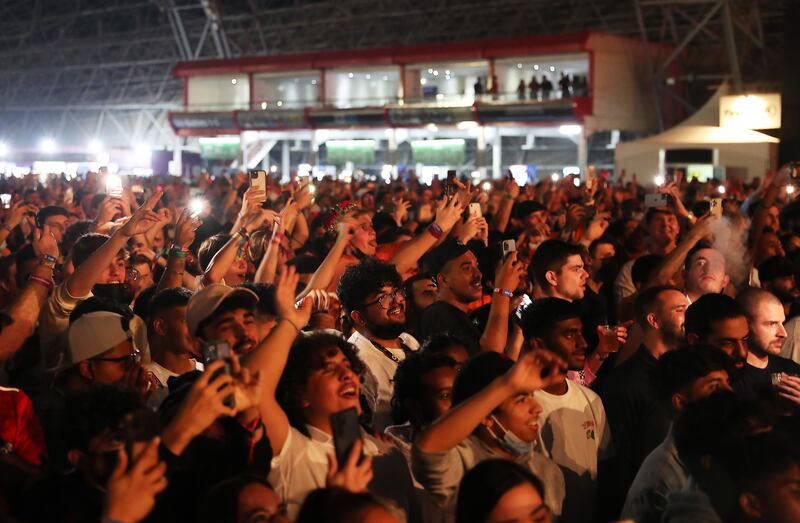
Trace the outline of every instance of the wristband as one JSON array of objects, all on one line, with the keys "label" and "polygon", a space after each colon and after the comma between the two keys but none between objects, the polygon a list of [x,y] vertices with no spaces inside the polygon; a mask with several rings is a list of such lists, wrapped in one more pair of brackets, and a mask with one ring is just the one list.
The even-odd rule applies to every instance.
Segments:
[{"label": "wristband", "polygon": [[174,257],[181,258],[186,258],[188,253],[184,250],[176,247],[174,247],[169,251],[169,255]]},{"label": "wristband", "polygon": [[53,284],[52,280],[48,280],[34,275],[30,275],[27,281],[46,287],[48,290],[53,288]]},{"label": "wristband", "polygon": [[513,298],[513,292],[509,290],[500,288],[495,288],[493,291],[494,294],[500,294],[509,298]]},{"label": "wristband", "polygon": [[427,228],[428,232],[438,240],[439,239],[443,236],[444,232],[443,230],[439,225],[434,222]]},{"label": "wristband", "polygon": [[240,236],[244,241],[248,241],[250,237],[250,235],[246,232],[244,228],[238,230],[235,234]]},{"label": "wristband", "polygon": [[40,258],[40,263],[45,264],[52,264],[53,268],[58,262],[58,259],[55,257],[45,253],[43,253]]},{"label": "wristband", "polygon": [[288,318],[284,317],[282,317],[278,319],[279,323],[281,321],[285,321],[289,323],[290,323],[290,325],[294,327],[298,333],[302,330],[293,322],[293,321]]}]

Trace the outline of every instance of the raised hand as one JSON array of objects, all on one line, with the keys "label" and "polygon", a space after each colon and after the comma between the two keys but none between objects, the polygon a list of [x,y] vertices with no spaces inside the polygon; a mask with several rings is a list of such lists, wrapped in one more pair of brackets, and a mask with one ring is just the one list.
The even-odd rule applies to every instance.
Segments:
[{"label": "raised hand", "polygon": [[341,241],[348,245],[355,233],[356,228],[358,224],[354,218],[347,216],[341,218],[337,226],[338,233],[336,242],[341,244]]},{"label": "raised hand", "polygon": [[512,292],[517,289],[521,278],[524,278],[525,272],[525,268],[523,263],[517,260],[517,253],[513,252],[505,259],[496,272],[495,285],[499,288],[508,290]]},{"label": "raised hand", "polygon": [[240,413],[248,409],[258,406],[260,402],[262,387],[261,375],[260,371],[251,374],[249,369],[241,367],[238,356],[232,352],[231,355],[231,374],[233,377],[233,385],[236,411]]},{"label": "raised hand", "polygon": [[610,213],[597,213],[589,223],[584,233],[584,240],[590,243],[600,237],[605,233],[609,226]]},{"label": "raised hand", "polygon": [[165,443],[174,453],[179,454],[193,439],[204,431],[221,416],[234,417],[237,412],[236,407],[229,407],[224,404],[226,398],[235,394],[234,379],[230,374],[222,373],[216,376],[216,372],[223,368],[224,362],[219,359],[206,366],[205,370],[194,383],[187,396],[181,405],[176,416],[165,430],[164,437]]},{"label": "raised hand", "polygon": [[373,476],[371,456],[365,456],[359,460],[363,446],[362,440],[360,438],[354,443],[346,463],[339,469],[335,456],[328,454],[328,472],[326,478],[326,487],[338,487],[356,493],[367,491],[367,487]]},{"label": "raised hand", "polygon": [[552,352],[541,350],[527,352],[522,355],[508,371],[504,377],[506,386],[509,387],[511,395],[539,390],[555,383],[562,379],[566,371],[566,363]]},{"label": "raised hand", "polygon": [[293,196],[294,200],[297,204],[299,210],[302,210],[310,206],[313,202],[314,196],[311,192],[310,188],[311,182],[309,181],[302,185],[294,192]]},{"label": "raised hand", "polygon": [[437,206],[435,222],[445,233],[449,232],[459,220],[463,211],[463,207],[457,197],[452,197],[447,200],[442,202]]},{"label": "raised hand", "polygon": [[36,255],[38,256],[47,255],[57,258],[59,255],[59,251],[58,244],[49,226],[44,224],[42,229],[35,228],[33,232],[33,237],[32,246]]},{"label": "raised hand", "polygon": [[185,249],[194,242],[196,231],[202,223],[202,219],[198,217],[192,217],[190,212],[186,209],[182,209],[177,218],[177,220],[174,225],[174,243],[184,249]]},{"label": "raised hand", "polygon": [[110,196],[106,196],[100,204],[95,222],[100,225],[110,222],[116,214],[125,213],[121,199]]},{"label": "raised hand", "polygon": [[295,295],[299,277],[294,267],[285,267],[283,272],[278,276],[275,287],[275,308],[278,319],[285,319],[291,322],[296,328],[301,329],[308,324],[312,310],[312,300],[305,298],[300,302],[299,306],[295,306]]},{"label": "raised hand", "polygon": [[158,455],[159,437],[149,442],[143,453],[135,459],[132,467],[128,471],[128,464],[131,459],[123,449],[119,449],[119,459],[107,485],[103,520],[114,521],[122,523],[136,523],[144,519],[152,510],[155,504],[155,496],[166,488],[167,484],[166,474],[166,464],[160,461]]},{"label": "raised hand", "polygon": [[23,199],[12,206],[5,223],[10,227],[13,228],[20,224],[27,214],[35,214],[39,211],[35,205],[26,203]]},{"label": "raised hand", "polygon": [[243,216],[251,215],[261,209],[261,205],[266,199],[266,192],[251,185],[245,192],[242,199],[242,205],[240,213]]},{"label": "raised hand", "polygon": [[272,227],[272,225],[279,215],[276,211],[263,209],[259,207],[245,218],[245,225],[242,227],[248,232],[252,232],[259,229],[263,226]]},{"label": "raised hand", "polygon": [[398,227],[402,226],[403,222],[405,221],[408,216],[408,211],[411,206],[411,203],[401,198],[396,203],[395,209],[392,215],[394,220]]},{"label": "raised hand", "polygon": [[482,218],[474,216],[470,216],[465,223],[460,220],[454,225],[453,233],[457,240],[464,244],[476,237],[479,232]]},{"label": "raised hand", "polygon": [[161,218],[153,209],[160,199],[162,195],[162,191],[156,191],[133,215],[120,230],[120,233],[127,237],[145,233],[160,222]]}]

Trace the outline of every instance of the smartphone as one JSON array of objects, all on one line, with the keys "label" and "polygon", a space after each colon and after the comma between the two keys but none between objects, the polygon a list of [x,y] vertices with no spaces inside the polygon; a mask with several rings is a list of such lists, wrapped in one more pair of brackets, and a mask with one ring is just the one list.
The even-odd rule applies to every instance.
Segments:
[{"label": "smartphone", "polygon": [[3,193],[5,194],[0,194],[0,203],[4,209],[9,209],[11,205],[11,203],[12,195],[8,193]]},{"label": "smartphone", "polygon": [[800,162],[794,161],[789,163],[790,175],[792,180],[798,180],[799,177],[800,179]]},{"label": "smartphone", "polygon": [[710,215],[714,217],[721,217],[723,213],[722,198],[714,198],[710,200]]},{"label": "smartphone", "polygon": [[141,452],[143,446],[154,438],[160,434],[160,418],[156,412],[148,408],[145,408],[129,414],[124,417],[121,424],[121,431],[126,453],[128,457],[128,470],[132,467],[136,459]]},{"label": "smartphone", "polygon": [[142,194],[144,193],[144,189],[142,185],[140,184],[135,184],[131,186],[131,191],[135,194]]},{"label": "smartphone", "polygon": [[106,194],[115,198],[121,198],[123,190],[122,185],[122,181],[120,177],[116,175],[108,174],[105,178],[105,182]]},{"label": "smartphone", "polygon": [[664,207],[669,206],[668,195],[659,193],[657,194],[649,194],[645,195],[645,200],[644,204],[646,208],[657,207]]},{"label": "smartphone", "polygon": [[265,170],[249,170],[250,187],[266,192],[267,188],[266,183],[266,177],[267,175]]},{"label": "smartphone", "polygon": [[63,200],[65,204],[70,205],[73,203],[74,196],[74,192],[72,187],[68,187],[65,191]]},{"label": "smartphone", "polygon": [[[231,350],[230,345],[226,342],[219,341],[217,342],[202,342],[201,351],[201,357],[204,364],[208,365],[217,360],[223,360],[224,366],[215,372],[211,379],[212,380],[225,373],[231,374]],[[231,409],[234,405],[234,397],[231,395],[223,400],[223,404]]]},{"label": "smartphone", "polygon": [[482,214],[481,207],[480,203],[474,202],[476,203],[470,203],[469,206],[469,216],[472,217],[478,217],[478,218],[482,217]]},{"label": "smartphone", "polygon": [[502,243],[502,255],[504,259],[511,253],[516,251],[516,244],[515,240],[504,240]]},{"label": "smartphone", "polygon": [[354,444],[360,437],[360,429],[357,410],[353,407],[337,412],[331,415],[331,425],[333,436],[337,464],[340,470],[347,461]]}]

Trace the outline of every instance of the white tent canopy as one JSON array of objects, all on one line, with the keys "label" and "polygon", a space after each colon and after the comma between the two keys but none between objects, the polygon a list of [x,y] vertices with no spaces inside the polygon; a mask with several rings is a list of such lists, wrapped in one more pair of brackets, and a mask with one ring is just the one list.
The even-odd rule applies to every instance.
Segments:
[{"label": "white tent canopy", "polygon": [[770,166],[771,150],[779,140],[766,134],[757,131],[725,127],[719,127],[719,101],[721,96],[728,93],[728,84],[723,84],[709,101],[693,115],[674,127],[659,134],[635,141],[619,143],[615,151],[615,161],[617,169],[642,175],[653,175],[664,171],[664,151],[672,149],[713,149],[714,165],[725,167],[727,173],[733,173],[748,180],[756,176],[763,176]]},{"label": "white tent canopy", "polygon": [[778,139],[757,131],[704,125],[680,125],[653,136],[630,143],[639,143],[669,145],[703,145],[726,144],[757,143],[779,143]]}]

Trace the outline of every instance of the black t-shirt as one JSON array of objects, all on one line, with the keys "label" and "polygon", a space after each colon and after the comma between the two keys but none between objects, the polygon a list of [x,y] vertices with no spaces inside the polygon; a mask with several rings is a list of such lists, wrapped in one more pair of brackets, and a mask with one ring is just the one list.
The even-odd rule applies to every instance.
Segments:
[{"label": "black t-shirt", "polygon": [[418,340],[422,343],[431,336],[436,334],[447,333],[459,339],[467,349],[471,356],[480,352],[480,341],[481,333],[466,313],[444,301],[437,301],[422,312],[418,330]]},{"label": "black t-shirt", "polygon": [[783,373],[798,376],[800,376],[800,365],[789,359],[769,354],[767,366],[762,369],[746,364],[739,374],[733,379],[733,389],[743,397],[755,401],[763,400],[771,398],[773,390],[771,375],[775,373]]},{"label": "black t-shirt", "polygon": [[608,495],[616,499],[608,502],[617,505],[620,510],[628,489],[644,459],[652,450],[662,442],[668,431],[671,420],[670,413],[658,399],[658,393],[653,373],[658,361],[643,344],[636,353],[613,370],[599,392],[605,409],[615,447],[616,459],[613,482],[614,488]]}]

